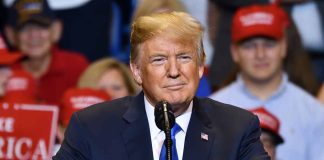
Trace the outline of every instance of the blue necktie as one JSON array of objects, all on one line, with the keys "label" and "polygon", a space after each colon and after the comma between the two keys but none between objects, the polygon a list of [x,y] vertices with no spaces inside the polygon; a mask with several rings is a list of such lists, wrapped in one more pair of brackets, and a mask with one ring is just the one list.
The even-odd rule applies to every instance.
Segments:
[{"label": "blue necktie", "polygon": [[[178,156],[176,148],[176,141],[175,136],[180,130],[181,132],[181,128],[176,122],[175,124],[171,130],[171,138],[173,142],[172,145],[172,160],[178,160]],[[160,156],[160,160],[166,160],[167,155],[166,155],[167,153],[165,145],[166,141],[164,141],[161,151]]]}]

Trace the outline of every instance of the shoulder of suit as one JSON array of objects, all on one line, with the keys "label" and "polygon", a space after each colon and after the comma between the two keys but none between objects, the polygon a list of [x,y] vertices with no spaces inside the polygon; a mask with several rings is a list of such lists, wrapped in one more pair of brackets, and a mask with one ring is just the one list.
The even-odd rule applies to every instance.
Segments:
[{"label": "shoulder of suit", "polygon": [[80,119],[93,119],[108,118],[121,117],[126,111],[132,102],[132,101],[136,98],[132,96],[129,96],[125,97],[109,101],[107,101],[90,106],[81,110],[76,113]]},{"label": "shoulder of suit", "polygon": [[210,115],[210,117],[215,117],[215,115],[222,115],[222,117],[236,117],[239,119],[250,119],[254,117],[254,115],[250,112],[246,110],[233,105],[227,104],[208,98],[198,98],[197,97],[199,106],[203,107],[204,108],[206,112],[205,113]]}]

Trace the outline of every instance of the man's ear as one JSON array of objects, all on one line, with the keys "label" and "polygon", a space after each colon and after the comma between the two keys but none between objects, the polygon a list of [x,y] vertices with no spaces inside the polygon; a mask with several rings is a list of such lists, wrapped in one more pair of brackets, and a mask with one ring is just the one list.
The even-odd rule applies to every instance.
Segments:
[{"label": "man's ear", "polygon": [[9,44],[12,46],[16,46],[17,44],[15,35],[15,31],[13,27],[11,26],[6,25],[4,29],[5,35],[7,39]]},{"label": "man's ear", "polygon": [[53,23],[52,21],[51,28],[52,36],[52,40],[55,44],[56,43],[60,40],[63,28],[63,25],[61,21],[57,20],[56,19]]},{"label": "man's ear", "polygon": [[231,44],[230,49],[231,54],[232,58],[233,61],[237,63],[239,60],[237,53],[238,53],[238,46],[235,44]]},{"label": "man's ear", "polygon": [[203,75],[204,71],[204,65],[202,64],[198,66],[200,67],[198,68],[199,70],[199,77],[200,79]]},{"label": "man's ear", "polygon": [[136,64],[132,62],[131,61],[130,66],[131,70],[134,78],[136,82],[140,85],[142,85],[141,71],[139,65]]}]

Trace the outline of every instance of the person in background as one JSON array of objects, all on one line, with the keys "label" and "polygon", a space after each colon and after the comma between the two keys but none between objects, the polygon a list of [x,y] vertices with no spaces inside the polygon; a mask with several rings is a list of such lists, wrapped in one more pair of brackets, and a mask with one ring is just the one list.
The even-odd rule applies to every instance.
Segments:
[{"label": "person in background", "polygon": [[10,65],[11,65],[17,61],[22,58],[22,55],[18,53],[9,53],[7,49],[6,45],[0,32],[0,95],[1,99],[2,99],[6,92],[6,85],[8,80],[12,74],[12,70],[10,69]]},{"label": "person in background", "polygon": [[111,99],[115,99],[123,97],[130,95],[135,95],[138,93],[139,87],[135,82],[132,76],[128,67],[124,64],[114,59],[108,58],[104,58],[91,63],[89,66],[81,75],[78,82],[78,88],[91,88],[100,90],[104,90],[111,98]]},{"label": "person in background", "polygon": [[[316,80],[311,64],[309,56],[306,51],[302,44],[300,36],[294,23],[290,23],[285,31],[287,46],[286,56],[283,62],[283,68],[288,76],[290,82],[294,83],[296,85],[312,95],[316,95],[318,91],[319,87],[318,83]],[[230,73],[222,85],[223,87],[228,85],[236,80],[238,73],[239,75],[240,69],[236,63],[230,72]],[[289,22],[291,22],[290,20],[289,18]]]},{"label": "person in background", "polygon": [[18,61],[23,58],[22,54],[15,52],[9,52],[5,43],[0,32],[0,102],[13,103],[25,103],[34,104],[38,103],[36,96],[36,88],[35,84],[36,82],[34,78],[28,73],[22,70],[12,69],[11,66]]},{"label": "person in background", "polygon": [[62,28],[59,20],[55,16],[51,9],[50,9],[46,0],[36,0],[32,1],[26,0],[16,0],[8,11],[8,23],[6,27],[6,34],[9,40],[26,58],[12,66],[15,69],[21,69],[33,75],[33,76],[37,81],[37,97],[45,103],[57,105],[60,103],[60,99],[65,90],[76,85],[79,76],[87,66],[88,62],[84,57],[77,53],[73,53],[59,48],[55,45],[60,37]]},{"label": "person in background", "polygon": [[207,20],[208,18],[209,36],[214,50],[213,57],[211,57],[211,64],[208,71],[208,77],[214,92],[222,87],[223,87],[223,83],[226,79],[231,70],[234,63],[233,62],[230,56],[230,48],[231,36],[230,38],[231,30],[231,25],[234,13],[241,7],[248,6],[254,4],[267,4],[273,1],[269,0],[208,0],[208,13]]},{"label": "person in background", "polygon": [[108,58],[104,58],[94,62],[90,64],[87,68],[81,75],[79,79],[77,87],[68,89],[62,96],[62,102],[60,106],[61,110],[60,111],[59,127],[58,136],[60,144],[64,138],[64,133],[66,128],[73,113],[94,104],[109,100],[120,98],[131,95],[134,95],[138,93],[139,87],[133,79],[129,69],[126,65],[114,59]]},{"label": "person in background", "polygon": [[134,95],[138,93],[139,87],[133,79],[129,69],[126,65],[114,59],[108,58],[104,58],[91,63],[81,75],[78,82],[77,87],[71,88],[69,89],[63,94],[62,99],[60,114],[59,129],[58,136],[61,143],[64,137],[63,134],[68,124],[69,120],[73,113],[94,104],[102,102],[108,100],[120,98],[131,95]]},{"label": "person in background", "polygon": [[286,13],[279,7],[275,5],[254,5],[241,8],[235,15],[233,19],[231,37],[232,35],[231,53],[233,61],[239,66],[239,72],[236,80],[229,85],[212,95],[211,98],[227,104],[235,105],[250,110],[256,108],[256,106],[264,106],[265,109],[278,118],[282,126],[279,131],[285,142],[285,143],[277,147],[277,159],[311,160],[324,159],[324,137],[323,139],[324,129],[322,126],[324,122],[324,109],[320,103],[312,96],[302,89],[289,81],[289,77],[283,67],[285,58],[287,58],[287,39],[286,30],[289,23]]},{"label": "person in background", "polygon": [[284,143],[284,141],[280,134],[279,135],[280,124],[279,120],[272,114],[269,112],[263,107],[259,107],[249,111],[258,116],[260,122],[260,126],[262,130],[262,132],[260,138],[267,153],[268,153],[272,160],[276,160],[276,150],[277,146],[283,143]]},{"label": "person in background", "polygon": [[70,88],[63,94],[62,98],[62,102],[60,107],[59,122],[57,136],[58,140],[58,144],[59,146],[62,142],[64,138],[64,133],[68,124],[73,113],[90,106],[99,103],[110,100],[112,99],[110,97],[105,91],[96,89],[88,88]]}]

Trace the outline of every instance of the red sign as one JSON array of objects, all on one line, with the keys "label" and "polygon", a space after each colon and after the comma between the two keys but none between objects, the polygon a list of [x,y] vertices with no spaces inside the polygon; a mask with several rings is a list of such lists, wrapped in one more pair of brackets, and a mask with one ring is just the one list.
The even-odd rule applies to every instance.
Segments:
[{"label": "red sign", "polygon": [[0,159],[41,159],[51,159],[57,126],[58,110],[56,106],[40,105],[18,104],[0,103]]}]

